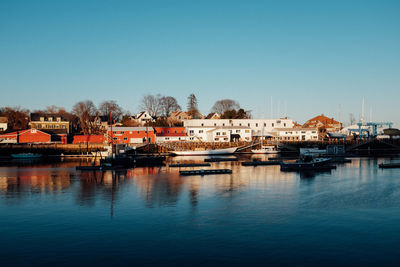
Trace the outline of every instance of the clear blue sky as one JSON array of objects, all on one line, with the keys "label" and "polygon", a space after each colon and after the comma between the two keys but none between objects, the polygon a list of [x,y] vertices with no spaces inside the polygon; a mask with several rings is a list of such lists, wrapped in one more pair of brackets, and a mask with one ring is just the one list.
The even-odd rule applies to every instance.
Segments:
[{"label": "clear blue sky", "polygon": [[365,96],[365,113],[368,118],[372,107],[373,120],[393,121],[400,126],[400,1],[231,1],[99,1],[35,1],[1,0],[0,5],[0,106],[19,106],[34,109],[44,108],[49,105],[58,105],[69,109],[78,101],[90,99],[97,104],[104,100],[115,100],[125,109],[136,113],[142,95],[149,93],[175,96],[182,107],[186,107],[186,97],[193,92],[198,97],[200,110],[207,114],[216,100],[230,98],[237,100],[246,109],[252,110],[254,117],[270,117],[270,97],[273,97],[274,114],[286,115],[300,122],[320,113],[337,117],[340,104],[342,108],[341,118],[346,123],[351,112],[358,118],[361,112],[361,98]]}]

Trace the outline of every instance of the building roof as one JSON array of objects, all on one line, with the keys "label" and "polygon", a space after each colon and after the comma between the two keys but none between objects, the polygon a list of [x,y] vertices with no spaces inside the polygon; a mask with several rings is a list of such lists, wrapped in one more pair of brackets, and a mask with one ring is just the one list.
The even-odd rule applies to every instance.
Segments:
[{"label": "building roof", "polygon": [[8,123],[8,118],[6,117],[0,117],[0,123]]},{"label": "building roof", "polygon": [[[44,119],[44,121],[50,121],[48,120],[51,116],[51,118],[55,118],[60,117],[61,119],[61,121],[65,122],[69,121],[61,114],[47,113],[31,113],[30,116],[30,120],[33,121],[40,121],[40,118],[43,117]],[[52,122],[56,122],[58,121],[54,121]]]},{"label": "building roof", "polygon": [[322,114],[308,120],[303,126],[304,127],[311,127],[316,126],[319,122],[323,124],[325,126],[337,124],[339,124],[341,123],[337,121],[332,118],[329,118],[327,117],[323,114]]},{"label": "building roof", "polygon": [[207,119],[211,119],[215,116],[219,117],[219,114],[214,112],[210,113],[204,118]]},{"label": "building roof", "polygon": [[[153,131],[155,130],[151,127],[112,127],[112,130],[115,131]],[[108,127],[107,130],[110,131],[111,131],[111,127]]]}]

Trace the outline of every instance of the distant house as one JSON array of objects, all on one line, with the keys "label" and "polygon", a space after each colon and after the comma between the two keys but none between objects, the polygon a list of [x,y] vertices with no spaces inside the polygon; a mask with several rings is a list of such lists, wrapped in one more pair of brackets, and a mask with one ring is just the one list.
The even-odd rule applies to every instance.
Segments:
[{"label": "distant house", "polygon": [[217,113],[210,113],[204,118],[207,119],[219,119],[222,117]]},{"label": "distant house", "polygon": [[155,143],[156,139],[156,136],[152,127],[112,127],[108,127],[107,132],[108,138],[111,142],[112,139],[114,143],[121,144],[128,144],[149,143]]},{"label": "distant house", "polygon": [[186,133],[186,131],[185,127],[154,127],[156,138],[156,143],[163,142],[182,141],[186,141],[188,137]]},{"label": "distant house", "polygon": [[26,129],[28,130],[24,130],[12,132],[0,135],[0,143],[51,143],[51,134],[46,133],[42,131],[35,129]]},{"label": "distant house", "polygon": [[143,126],[147,123],[151,122],[155,122],[156,120],[156,118],[150,115],[147,111],[144,111],[139,113],[134,116],[134,120],[139,124],[137,125]]},{"label": "distant house", "polygon": [[57,130],[61,129],[66,130],[67,135],[68,134],[70,130],[70,124],[68,120],[62,115],[61,114],[39,113],[31,113],[30,118],[30,122],[29,124],[31,128],[41,130]]},{"label": "distant house", "polygon": [[167,120],[169,124],[180,123],[181,123],[184,121],[194,119],[204,119],[204,116],[199,112],[197,112],[193,117],[189,112],[181,111],[174,111],[170,113],[170,115]]},{"label": "distant house", "polygon": [[6,117],[0,117],[0,132],[6,131],[8,127],[8,118]]},{"label": "distant house", "polygon": [[339,122],[331,118],[326,117],[323,113],[307,121],[303,126],[305,128],[323,128],[328,132],[337,132],[341,130],[342,128],[342,123]]}]

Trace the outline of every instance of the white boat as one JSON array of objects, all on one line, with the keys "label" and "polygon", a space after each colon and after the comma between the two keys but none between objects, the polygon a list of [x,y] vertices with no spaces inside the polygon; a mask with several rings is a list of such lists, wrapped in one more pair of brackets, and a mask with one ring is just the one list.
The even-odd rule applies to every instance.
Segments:
[{"label": "white boat", "polygon": [[306,155],[317,156],[321,156],[326,154],[326,149],[310,148],[300,148],[300,155]]},{"label": "white boat", "polygon": [[251,150],[252,153],[259,154],[276,154],[280,152],[278,148],[275,146],[261,146],[261,148],[259,149],[255,149]]},{"label": "white boat", "polygon": [[195,150],[177,151],[172,151],[172,153],[176,155],[181,156],[207,155],[223,155],[234,154],[237,149],[237,147],[233,147],[235,148],[216,149],[208,150]]}]

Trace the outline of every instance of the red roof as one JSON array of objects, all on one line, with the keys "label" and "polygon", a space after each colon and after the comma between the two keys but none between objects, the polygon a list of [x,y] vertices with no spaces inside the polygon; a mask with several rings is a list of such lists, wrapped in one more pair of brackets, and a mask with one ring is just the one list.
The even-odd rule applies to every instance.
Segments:
[{"label": "red roof", "polygon": [[332,118],[329,118],[327,117],[323,114],[317,116],[313,118],[312,118],[306,122],[303,126],[306,127],[312,127],[316,126],[319,122],[325,125],[325,126],[330,125],[339,124],[341,123],[337,121]]}]

